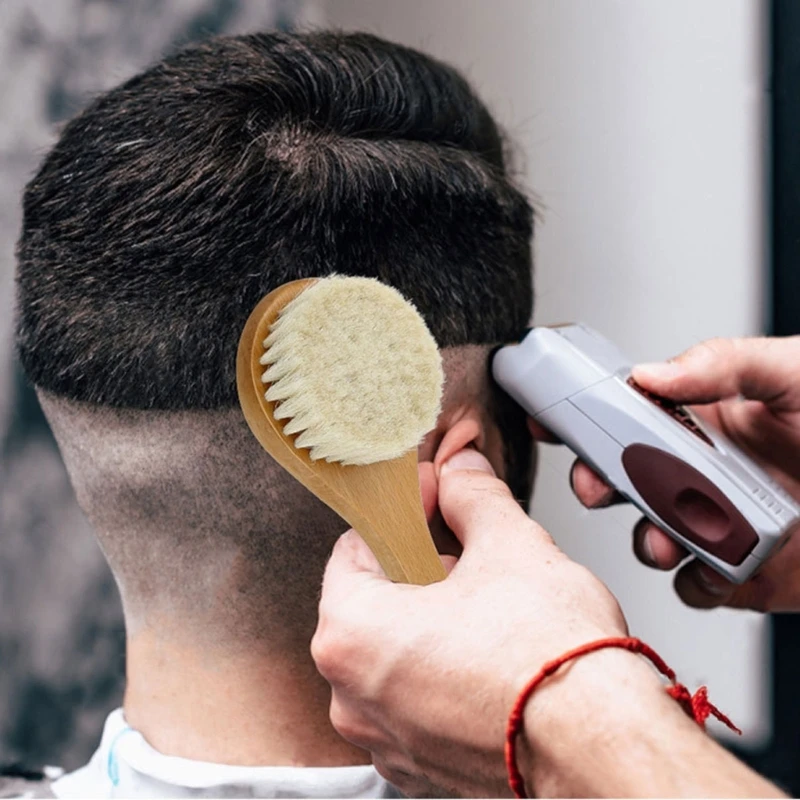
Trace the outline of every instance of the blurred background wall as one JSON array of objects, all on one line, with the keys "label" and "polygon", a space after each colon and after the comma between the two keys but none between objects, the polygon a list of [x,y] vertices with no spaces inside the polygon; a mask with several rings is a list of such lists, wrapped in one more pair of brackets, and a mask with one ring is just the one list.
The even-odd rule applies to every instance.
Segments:
[{"label": "blurred background wall", "polygon": [[[763,325],[765,72],[762,59],[765,4],[756,0],[290,0],[92,0],[3,0],[0,7],[0,478],[0,760],[75,765],[86,758],[97,740],[104,714],[120,701],[123,635],[116,591],[72,497],[48,430],[10,357],[13,245],[19,223],[19,192],[54,136],[57,124],[81,107],[93,93],[118,82],[174,46],[216,32],[310,24],[365,29],[420,48],[459,66],[480,90],[516,146],[520,180],[538,199],[540,216],[536,237],[537,323],[582,319],[615,339],[636,359],[664,358],[707,336],[756,333]],[[594,568],[620,598],[633,630],[661,650],[688,684],[710,683],[712,698],[742,726],[751,745],[769,735],[767,628],[757,616],[723,611],[704,613],[684,609],[672,595],[669,577],[648,572],[632,559],[629,531],[635,515],[624,509],[585,513],[570,496],[566,478],[570,459],[565,452],[546,450],[540,472],[533,512],[572,556]]]}]

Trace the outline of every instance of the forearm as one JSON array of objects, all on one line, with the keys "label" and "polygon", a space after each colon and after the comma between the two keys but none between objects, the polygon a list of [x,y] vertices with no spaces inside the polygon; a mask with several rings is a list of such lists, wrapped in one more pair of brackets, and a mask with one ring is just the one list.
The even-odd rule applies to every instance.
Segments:
[{"label": "forearm", "polygon": [[535,693],[526,712],[521,761],[529,794],[540,796],[725,796],[781,796],[778,789],[732,756],[701,730],[666,693],[660,680],[643,659],[627,653],[607,651],[585,656],[554,676]]}]

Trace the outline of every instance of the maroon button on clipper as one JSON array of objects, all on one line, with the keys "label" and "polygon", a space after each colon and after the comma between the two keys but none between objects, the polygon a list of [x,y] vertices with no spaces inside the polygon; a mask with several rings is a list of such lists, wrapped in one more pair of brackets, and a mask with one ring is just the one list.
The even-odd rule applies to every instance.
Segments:
[{"label": "maroon button on clipper", "polygon": [[622,462],[631,482],[641,497],[660,518],[676,531],[705,550],[732,565],[740,565],[758,542],[757,533],[735,506],[707,477],[681,459],[649,445],[633,444],[625,448],[622,455]]}]

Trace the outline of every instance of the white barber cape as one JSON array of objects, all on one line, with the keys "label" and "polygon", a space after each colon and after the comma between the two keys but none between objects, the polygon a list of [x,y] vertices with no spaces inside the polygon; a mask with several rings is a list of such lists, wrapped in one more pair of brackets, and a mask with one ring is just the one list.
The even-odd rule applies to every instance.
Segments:
[{"label": "white barber cape", "polygon": [[305,767],[269,766],[260,767],[230,766],[163,755],[151,747],[141,734],[126,724],[122,709],[116,709],[107,719],[99,747],[87,765],[56,780],[51,786],[52,793],[61,798],[180,798],[203,797],[230,798],[389,798],[401,796],[393,786],[385,781],[372,766],[328,767]]}]

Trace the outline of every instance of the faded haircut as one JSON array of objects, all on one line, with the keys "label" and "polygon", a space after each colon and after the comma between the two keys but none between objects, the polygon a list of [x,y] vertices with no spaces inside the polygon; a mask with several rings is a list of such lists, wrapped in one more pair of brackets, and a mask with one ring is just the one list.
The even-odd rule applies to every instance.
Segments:
[{"label": "faded haircut", "polygon": [[236,405],[235,352],[244,321],[262,296],[286,281],[333,273],[375,277],[395,287],[418,307],[440,346],[497,343],[517,338],[531,317],[531,207],[506,174],[501,136],[487,110],[457,71],[421,53],[362,33],[261,34],[213,39],[169,57],[96,100],[69,123],[25,192],[23,229],[18,247],[18,347],[24,369],[36,386],[70,400],[129,409],[214,409]]}]

